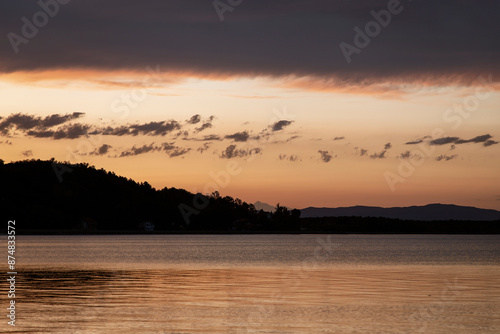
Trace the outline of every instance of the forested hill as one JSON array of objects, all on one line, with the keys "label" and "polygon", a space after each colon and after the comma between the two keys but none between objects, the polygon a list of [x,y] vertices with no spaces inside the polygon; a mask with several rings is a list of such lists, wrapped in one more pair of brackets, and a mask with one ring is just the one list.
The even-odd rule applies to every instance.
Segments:
[{"label": "forested hill", "polygon": [[0,196],[3,217],[16,220],[18,229],[32,230],[115,231],[143,231],[146,222],[154,224],[155,230],[174,231],[234,231],[250,229],[269,230],[298,230],[300,211],[281,208],[272,214],[256,210],[253,205],[228,196],[222,197],[216,192],[209,196],[197,195],[182,189],[170,188],[154,189],[147,182],[139,183],[105,170],[96,168],[85,163],[73,165],[52,160],[47,161],[37,160],[27,160],[5,164],[0,160]]}]

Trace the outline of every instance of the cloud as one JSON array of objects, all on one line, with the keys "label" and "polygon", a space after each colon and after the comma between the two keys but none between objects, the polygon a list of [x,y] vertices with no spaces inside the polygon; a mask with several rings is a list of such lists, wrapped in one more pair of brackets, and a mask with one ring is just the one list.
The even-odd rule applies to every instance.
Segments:
[{"label": "cloud", "polygon": [[435,158],[436,161],[448,161],[456,158],[457,156],[458,155],[453,155],[449,156],[445,155],[441,155]]},{"label": "cloud", "polygon": [[0,132],[4,135],[9,134],[10,130],[19,130],[25,132],[34,129],[32,133],[40,133],[47,132],[47,129],[70,121],[84,116],[84,113],[74,112],[75,113],[63,115],[54,114],[44,117],[20,113],[12,114],[5,118],[4,117],[0,123]]},{"label": "cloud", "polygon": [[210,134],[212,135],[207,135],[201,138],[187,138],[189,137],[182,138],[182,140],[193,141],[220,141],[223,139],[219,136],[214,134]]},{"label": "cloud", "polygon": [[31,130],[27,132],[26,131],[26,135],[37,138],[50,138],[54,136],[55,131],[48,130],[44,131],[41,131]]},{"label": "cloud", "polygon": [[390,143],[386,143],[384,147],[385,150],[391,149],[392,147],[391,143],[389,142]]},{"label": "cloud", "polygon": [[146,144],[137,148],[135,145],[131,148],[125,151],[121,152],[120,157],[134,156],[147,153],[161,150],[161,148],[157,146],[154,145],[154,143],[150,143],[152,144],[146,145]]},{"label": "cloud", "polygon": [[401,159],[408,159],[413,158],[417,160],[423,159],[422,158],[422,156],[418,154],[414,154],[409,151],[406,151],[402,153],[396,158]]},{"label": "cloud", "polygon": [[200,132],[204,130],[212,127],[212,124],[208,122],[205,123],[204,123],[199,127],[195,128],[196,132]]},{"label": "cloud", "polygon": [[319,155],[320,153],[320,158],[323,162],[327,163],[330,162],[333,156],[327,151],[322,150],[318,150]]},{"label": "cloud", "polygon": [[473,138],[468,140],[460,139],[456,142],[456,144],[471,143],[483,143],[492,138],[492,136],[488,134],[484,134],[486,135],[477,136]]},{"label": "cloud", "polygon": [[189,124],[196,124],[200,122],[201,120],[201,116],[198,114],[194,115],[190,118],[190,119],[186,121]]},{"label": "cloud", "polygon": [[168,143],[166,142],[161,144],[161,150],[165,151],[170,157],[176,157],[181,156],[188,153],[191,149],[192,148],[184,148],[177,146],[175,146],[175,143]]},{"label": "cloud", "polygon": [[413,145],[418,144],[423,142],[423,140],[422,139],[418,139],[418,140],[407,142],[406,141],[405,145]]},{"label": "cloud", "polygon": [[175,130],[180,130],[181,128],[180,123],[174,120],[168,121],[153,121],[148,123],[140,124],[131,124],[114,127],[109,126],[91,134],[95,134],[102,133],[103,135],[124,136],[135,136],[139,135],[160,136],[164,136],[170,133]]},{"label": "cloud", "polygon": [[274,132],[283,130],[286,127],[292,124],[295,121],[282,120],[275,122],[271,127],[272,131]]},{"label": "cloud", "polygon": [[229,145],[222,153],[219,158],[225,159],[229,159],[239,157],[244,157],[256,154],[260,154],[262,149],[258,148],[246,149],[238,149],[236,145]]},{"label": "cloud", "polygon": [[30,157],[34,155],[33,154],[32,150],[25,150],[27,151],[23,151],[21,154],[26,157]]},{"label": "cloud", "polygon": [[225,138],[228,139],[232,139],[236,142],[246,142],[249,138],[250,137],[248,132],[246,131],[242,132],[238,132],[231,135],[226,135]]},{"label": "cloud", "polygon": [[362,148],[354,147],[354,149],[358,155],[359,154],[360,156],[364,156],[367,155],[368,151],[368,150]]},{"label": "cloud", "polygon": [[346,137],[342,136],[340,137],[336,137],[333,139],[334,141],[346,139],[344,138]]},{"label": "cloud", "polygon": [[[458,137],[452,136],[443,137],[434,139],[428,141],[429,144],[438,146],[452,144],[450,147],[450,150],[454,150],[456,147],[456,145],[470,143],[483,143],[483,146],[490,146],[498,143],[497,141],[491,140],[492,137],[489,133],[484,135],[480,135],[470,139],[463,139]],[[428,135],[422,139],[417,140],[404,143],[407,145],[418,144],[424,142],[425,139],[431,139]]]},{"label": "cloud", "polygon": [[450,144],[452,143],[458,145],[456,144],[475,143],[483,143],[484,146],[489,146],[498,143],[490,139],[493,137],[489,134],[485,134],[485,135],[476,136],[476,137],[469,139],[462,139],[458,137],[444,137],[435,139],[430,141],[429,144],[434,145],[441,145]]},{"label": "cloud", "polygon": [[180,124],[176,121],[172,120],[172,121],[149,122],[144,124],[134,125],[130,125],[130,133],[135,136],[139,134],[148,135],[153,135],[157,136],[159,135],[163,136],[173,131],[181,128]]},{"label": "cloud", "polygon": [[295,136],[292,136],[286,139],[285,142],[289,142],[296,139],[300,138],[302,136],[297,135],[293,135]]},{"label": "cloud", "polygon": [[430,141],[429,144],[432,145],[444,145],[454,143],[458,143],[456,142],[460,139],[457,137],[441,137],[443,138],[438,138]]},{"label": "cloud", "polygon": [[483,145],[484,146],[486,147],[500,143],[497,141],[492,140],[488,140],[484,142]]},{"label": "cloud", "polygon": [[74,139],[87,135],[90,128],[90,126],[88,125],[83,124],[79,123],[75,123],[77,124],[66,125],[57,129],[57,131],[55,131],[53,135],[53,139]]},{"label": "cloud", "polygon": [[204,143],[202,146],[197,148],[197,152],[200,152],[202,154],[211,147],[211,143]]},{"label": "cloud", "polygon": [[96,149],[92,152],[91,151],[90,155],[103,155],[107,154],[112,146],[107,144],[103,144],[103,145]]},{"label": "cloud", "polygon": [[283,154],[279,154],[279,160],[284,160],[292,162],[295,162],[302,161],[299,156],[293,154],[291,155]]},{"label": "cloud", "polygon": [[[367,22],[374,21],[370,11],[378,11],[387,6],[387,1],[297,0],[281,0],[278,5],[264,0],[254,0],[235,11],[225,11],[223,24],[210,2],[198,0],[188,1],[175,0],[169,1],[145,0],[140,3],[115,0],[102,1],[88,0],[84,2],[73,1],[61,7],[57,17],[28,43],[18,45],[18,54],[6,38],[5,47],[0,50],[0,71],[7,73],[17,71],[40,71],[62,68],[143,71],[150,64],[161,64],[165,70],[210,75],[252,75],[333,78],[340,84],[356,81],[364,88],[363,82],[415,80],[423,77],[442,81],[459,76],[475,76],[487,69],[495,75],[500,72],[495,56],[499,48],[491,41],[498,40],[498,14],[500,5],[497,1],[422,1],[417,4],[402,2],[403,13],[393,16],[390,28],[382,28],[381,37],[352,56],[349,64],[339,45],[343,42],[354,45],[355,27],[364,28]],[[21,35],[22,17],[30,17],[40,9],[36,1],[1,1],[0,11],[9,15],[0,21],[0,30]],[[95,11],[88,8],[100,8]]]},{"label": "cloud", "polygon": [[384,150],[379,153],[375,153],[370,155],[370,158],[373,159],[385,159],[386,157],[385,155],[387,151],[385,150]]}]

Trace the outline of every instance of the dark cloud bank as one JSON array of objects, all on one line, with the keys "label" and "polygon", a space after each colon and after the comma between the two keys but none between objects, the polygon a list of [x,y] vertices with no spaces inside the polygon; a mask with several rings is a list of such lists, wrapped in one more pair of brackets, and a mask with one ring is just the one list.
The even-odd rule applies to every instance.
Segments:
[{"label": "dark cloud bank", "polygon": [[[115,70],[122,69],[144,70],[148,66],[161,65],[162,70],[189,71],[246,75],[286,75],[334,77],[342,81],[363,83],[370,79],[393,78],[446,77],[465,76],[475,78],[480,74],[499,74],[498,57],[500,46],[499,1],[481,0],[475,1],[435,0],[400,1],[401,11],[396,15],[392,15],[390,22],[357,53],[352,56],[352,62],[348,64],[339,46],[342,41],[354,45],[355,27],[365,30],[366,23],[375,20],[371,12],[379,13],[387,8],[389,0],[282,0],[276,1],[260,0],[244,1],[233,10],[224,13],[224,22],[220,21],[211,1],[199,0],[155,0],[133,1],[114,0],[100,1],[95,0],[73,1],[59,7],[59,12],[40,28],[35,35],[26,39],[27,43],[19,44],[17,55],[6,34],[13,33],[22,37],[23,17],[32,23],[34,14],[42,10],[35,0],[12,1],[0,1],[0,30],[5,33],[0,50],[0,72],[70,68]],[[198,124],[198,119],[191,119],[192,124]]]}]

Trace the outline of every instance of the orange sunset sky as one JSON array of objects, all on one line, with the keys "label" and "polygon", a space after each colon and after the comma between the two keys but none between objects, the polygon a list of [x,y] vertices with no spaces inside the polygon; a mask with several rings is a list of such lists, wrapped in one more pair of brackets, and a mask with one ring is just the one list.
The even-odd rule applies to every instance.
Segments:
[{"label": "orange sunset sky", "polygon": [[[0,158],[7,162],[33,158],[88,163],[141,182],[146,181],[156,188],[175,187],[203,193],[220,192],[252,203],[258,201],[292,207],[369,205],[389,207],[443,203],[500,209],[500,81],[498,37],[500,28],[492,12],[498,12],[498,5],[490,1],[468,2],[399,2],[391,8],[388,1],[362,1],[353,4],[342,1],[280,1],[275,3],[244,1],[230,10],[217,9],[209,2],[153,1],[125,3],[117,1],[54,3],[46,24],[39,24],[35,37],[23,36],[23,16],[32,23],[36,13],[45,10],[35,1],[1,3],[0,9],[10,14],[0,25],[5,36],[0,53]],[[356,46],[356,28],[375,20],[371,10],[392,19],[363,47]],[[346,57],[340,43],[347,43],[359,51]]]}]

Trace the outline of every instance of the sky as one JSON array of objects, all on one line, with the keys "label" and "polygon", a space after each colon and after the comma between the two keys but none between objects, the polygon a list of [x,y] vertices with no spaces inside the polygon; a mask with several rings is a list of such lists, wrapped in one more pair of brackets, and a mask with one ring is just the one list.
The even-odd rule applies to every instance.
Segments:
[{"label": "sky", "polygon": [[500,210],[500,42],[500,3],[492,0],[435,1],[255,0],[182,1],[8,0],[0,2],[0,28],[4,36],[0,45],[0,158],[7,162],[28,159],[51,159],[73,163],[85,162],[141,182],[146,181],[156,188],[173,187],[209,194],[215,191],[252,203],[258,201],[298,208],[364,205],[389,207],[446,203]]}]

